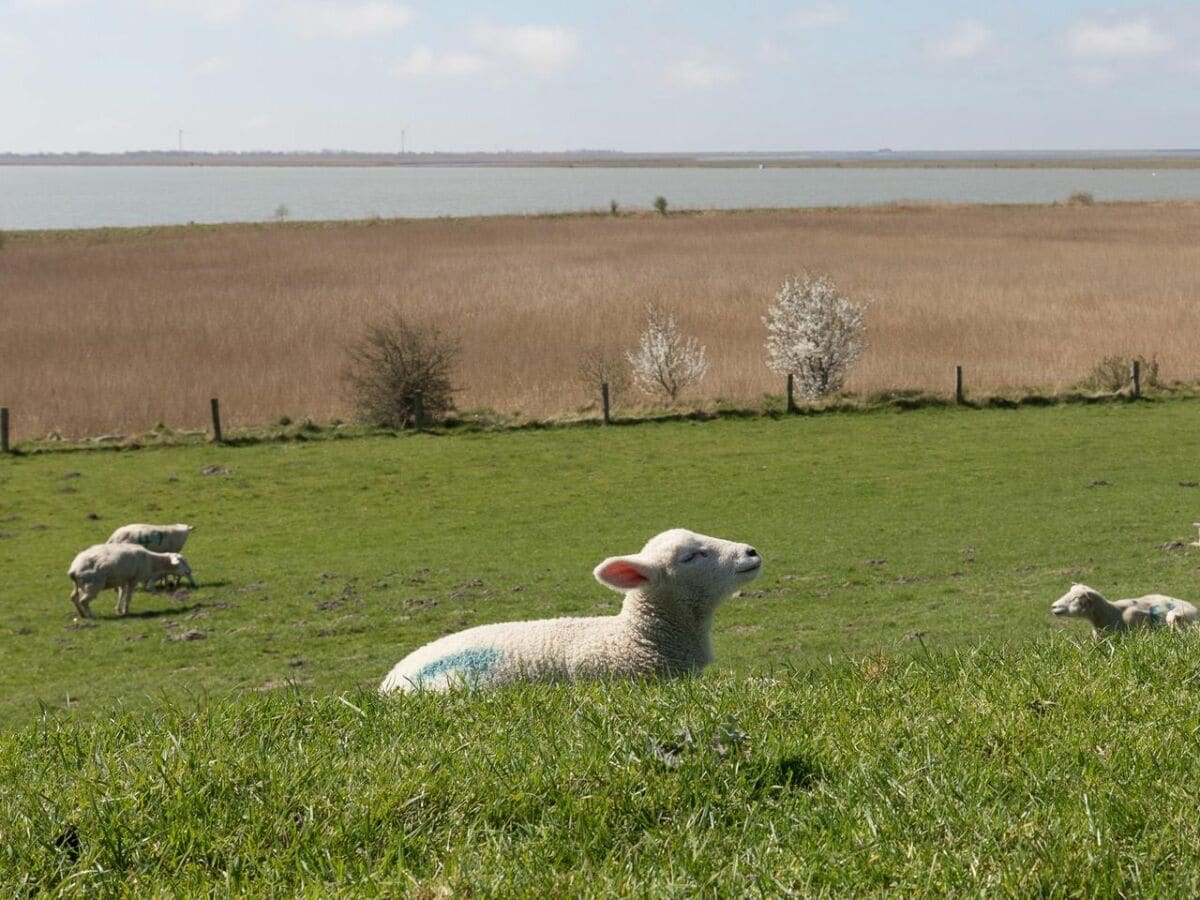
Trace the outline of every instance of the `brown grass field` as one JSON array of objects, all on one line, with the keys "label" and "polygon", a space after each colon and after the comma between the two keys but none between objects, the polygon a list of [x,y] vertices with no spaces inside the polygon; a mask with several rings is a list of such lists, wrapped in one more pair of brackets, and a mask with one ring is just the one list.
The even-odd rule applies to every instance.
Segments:
[{"label": "brown grass field", "polygon": [[12,408],[13,440],[58,433],[71,437],[145,430],[158,421],[179,429],[205,426],[210,396],[221,397],[224,421],[233,426],[271,423],[284,415],[321,421],[351,415],[342,377],[348,343],[389,306],[442,326],[461,339],[458,406],[538,418],[576,416],[596,401],[576,381],[580,352],[600,346],[614,352],[634,346],[647,300],[667,305],[707,347],[711,366],[705,384],[684,399],[753,402],[783,386],[764,366],[762,315],[784,276],[805,269],[828,272],[851,296],[870,299],[869,344],[848,385],[855,392],[907,388],[950,392],[955,364],[964,365],[968,391],[1025,386],[1061,388],[1078,381],[1106,354],[1157,356],[1163,379],[1200,379],[1200,203],[1072,206],[917,206],[610,217],[598,215],[255,225],[9,234],[0,249],[0,404]]}]

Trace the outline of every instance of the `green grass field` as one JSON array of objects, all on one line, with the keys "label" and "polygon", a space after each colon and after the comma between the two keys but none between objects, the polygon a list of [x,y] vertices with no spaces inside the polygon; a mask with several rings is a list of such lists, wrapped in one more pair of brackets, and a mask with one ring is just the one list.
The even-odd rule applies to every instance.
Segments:
[{"label": "green grass field", "polygon": [[[1077,579],[1115,598],[1156,590],[1196,601],[1197,552],[1164,544],[1191,541],[1200,508],[1200,404],[1172,401],[980,411],[947,409],[263,444],[58,453],[0,459],[0,718],[0,876],[21,891],[148,893],[172,887],[255,893],[387,892],[652,894],[992,890],[1029,894],[1194,891],[1200,879],[1195,850],[1195,641],[1165,634],[1093,649],[1083,623],[1052,620],[1047,607]],[[634,551],[655,532],[676,525],[755,544],[766,560],[764,575],[717,612],[715,672],[671,685],[541,687],[473,697],[378,700],[369,691],[408,650],[442,633],[487,621],[615,611],[620,597],[595,584],[589,570],[605,556]],[[66,569],[74,553],[130,520],[197,524],[187,552],[201,587],[184,598],[136,593],[129,618],[112,617],[113,592],[102,595],[95,624],[73,622]]]}]

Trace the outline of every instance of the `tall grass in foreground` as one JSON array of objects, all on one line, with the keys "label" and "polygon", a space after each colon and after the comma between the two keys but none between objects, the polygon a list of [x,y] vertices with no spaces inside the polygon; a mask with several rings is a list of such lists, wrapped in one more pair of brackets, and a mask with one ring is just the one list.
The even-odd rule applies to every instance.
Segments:
[{"label": "tall grass in foreground", "polygon": [[[743,401],[784,390],[765,365],[763,314],[784,278],[803,269],[826,272],[853,298],[875,300],[867,319],[870,346],[852,373],[848,389],[952,389],[954,365],[965,365],[968,389],[1074,383],[1108,354],[1156,356],[1166,380],[1196,378],[1192,336],[1200,329],[1200,204],[1101,204],[1089,207],[912,207],[630,216],[589,216],[206,227],[11,235],[0,257],[0,404],[13,408],[13,440],[59,431],[71,436],[140,430],[159,420],[177,428],[205,425],[209,397],[220,396],[227,425],[263,424],[285,416],[325,420],[350,413],[342,376],[348,347],[388,307],[453,330],[462,338],[462,363],[455,375],[459,404],[543,418],[598,404],[597,391],[581,388],[575,375],[588,350],[616,356],[635,345],[646,301],[675,310],[682,329],[708,347],[710,366],[703,395]],[[627,393],[617,405],[641,402]]]},{"label": "tall grass in foreground", "polygon": [[46,718],[0,744],[0,881],[8,892],[62,895],[217,891],[249,895],[411,892],[414,896],[615,896],[944,894],[1186,896],[1200,888],[1196,794],[1200,636],[1157,632],[1098,646],[1061,638],[1005,649],[984,647],[900,662],[881,654],[814,673],[752,678],[710,677],[668,683],[525,687],[488,694],[383,699],[368,692],[318,700],[292,695],[112,717],[86,725]]}]

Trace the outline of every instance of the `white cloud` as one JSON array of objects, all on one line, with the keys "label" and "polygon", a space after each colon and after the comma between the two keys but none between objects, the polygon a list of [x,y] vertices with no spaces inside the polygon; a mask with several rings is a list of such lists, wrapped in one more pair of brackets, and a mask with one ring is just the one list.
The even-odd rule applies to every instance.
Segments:
[{"label": "white cloud", "polygon": [[849,19],[849,10],[844,4],[836,3],[831,0],[817,0],[812,3],[795,10],[786,19],[787,24],[796,28],[808,28],[829,26],[844,23]]},{"label": "white cloud", "polygon": [[427,47],[418,47],[405,59],[393,66],[391,72],[398,77],[419,77],[428,76],[449,78],[470,76],[486,70],[489,66],[489,61],[483,57],[475,54],[454,52],[444,53],[436,53]]},{"label": "white cloud", "polygon": [[1071,77],[1076,81],[1090,87],[1102,87],[1112,83],[1117,78],[1117,73],[1107,67],[1095,65],[1077,66],[1071,69]]},{"label": "white cloud", "polygon": [[1157,28],[1147,18],[1122,22],[1077,22],[1068,29],[1065,39],[1067,50],[1072,56],[1117,59],[1137,59],[1160,55],[1173,47],[1172,39]]},{"label": "white cloud", "polygon": [[755,55],[757,60],[765,64],[775,64],[789,62],[792,58],[787,49],[768,39],[759,40]]},{"label": "white cloud", "polygon": [[216,75],[229,71],[232,67],[232,62],[228,57],[220,56],[213,56],[200,61],[193,65],[191,69],[191,74],[204,77]]},{"label": "white cloud", "polygon": [[[151,7],[164,10],[179,12],[214,23],[228,22],[240,18],[244,11],[244,0],[149,0]],[[57,0],[41,0],[41,2],[57,2]]]},{"label": "white cloud", "polygon": [[557,74],[574,62],[578,54],[578,39],[574,29],[558,26],[501,26],[480,22],[473,26],[469,33],[473,48],[469,50],[440,52],[425,46],[418,47],[390,69],[397,77],[464,77],[486,72],[513,70],[537,77],[549,77]]},{"label": "white cloud", "polygon": [[993,47],[993,32],[985,25],[977,20],[969,19],[960,22],[945,34],[926,43],[925,50],[928,58],[941,62],[963,62],[978,58]]},{"label": "white cloud", "polygon": [[76,0],[12,0],[11,7],[18,9],[35,9],[33,10],[46,9],[61,8],[76,2]]},{"label": "white cloud", "polygon": [[663,79],[669,86],[682,89],[706,89],[730,83],[736,79],[735,69],[721,63],[695,59],[682,59],[667,65],[663,71]]},{"label": "white cloud", "polygon": [[24,53],[27,47],[26,39],[19,35],[11,33],[0,31],[0,59],[8,57],[15,57]]},{"label": "white cloud", "polygon": [[577,55],[577,37],[572,29],[560,26],[539,26],[535,25],[507,27],[481,23],[472,28],[472,38],[477,47],[486,55],[508,60],[527,72],[541,76],[549,76],[557,73],[572,63]]},{"label": "white cloud", "polygon": [[307,2],[290,4],[284,11],[292,23],[302,34],[311,37],[331,36],[349,38],[387,33],[407,26],[413,20],[413,13],[408,7],[386,0],[372,0],[368,2],[342,3],[323,0],[323,2]]}]

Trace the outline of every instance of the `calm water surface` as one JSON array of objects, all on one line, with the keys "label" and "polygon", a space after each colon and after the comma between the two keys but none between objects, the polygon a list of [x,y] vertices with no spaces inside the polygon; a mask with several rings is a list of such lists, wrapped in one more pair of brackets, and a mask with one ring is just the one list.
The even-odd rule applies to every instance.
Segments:
[{"label": "calm water surface", "polygon": [[973,169],[733,168],[497,168],[481,167],[291,168],[269,167],[82,167],[0,166],[0,229],[77,228],[271,220],[279,214],[295,220],[462,216],[605,210],[614,199],[622,208],[650,209],[656,196],[666,196],[672,209],[838,206],[910,201],[998,203],[1046,203],[1065,200],[1073,191],[1089,191],[1099,200],[1200,199],[1200,170]]}]

